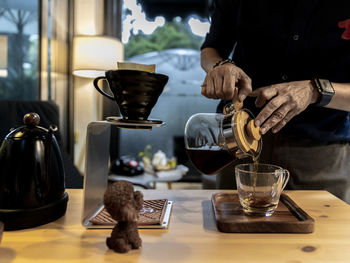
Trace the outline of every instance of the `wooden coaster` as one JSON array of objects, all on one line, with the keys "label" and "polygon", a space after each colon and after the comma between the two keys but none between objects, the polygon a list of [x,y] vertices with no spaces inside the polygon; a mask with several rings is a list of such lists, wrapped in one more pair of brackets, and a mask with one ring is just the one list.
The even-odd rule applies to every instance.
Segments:
[{"label": "wooden coaster", "polygon": [[[143,205],[139,213],[138,224],[139,226],[150,225],[160,225],[162,224],[168,201],[167,199],[159,199],[157,200],[144,200]],[[117,222],[110,215],[104,207],[102,210],[89,220],[92,224],[97,225],[115,225]]]}]

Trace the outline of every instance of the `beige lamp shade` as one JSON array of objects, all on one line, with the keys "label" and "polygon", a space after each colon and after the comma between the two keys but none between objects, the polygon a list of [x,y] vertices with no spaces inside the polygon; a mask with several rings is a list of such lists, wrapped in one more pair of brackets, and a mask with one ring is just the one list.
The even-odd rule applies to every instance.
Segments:
[{"label": "beige lamp shade", "polygon": [[72,63],[73,73],[76,76],[94,78],[98,76],[104,76],[106,70],[113,70],[117,68],[117,62],[123,61],[124,55],[124,48],[122,43],[118,39],[110,37],[102,36],[75,36],[73,42],[73,59]]},{"label": "beige lamp shade", "polygon": [[8,39],[7,35],[0,35],[0,77],[7,77],[8,74],[7,67],[8,47]]}]

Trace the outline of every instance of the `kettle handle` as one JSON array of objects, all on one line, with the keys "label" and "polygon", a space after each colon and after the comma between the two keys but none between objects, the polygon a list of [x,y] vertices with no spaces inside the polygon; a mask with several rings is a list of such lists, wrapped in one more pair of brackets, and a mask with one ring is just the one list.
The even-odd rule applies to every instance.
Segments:
[{"label": "kettle handle", "polygon": [[[114,101],[115,100],[114,96],[112,96],[109,94],[108,94],[101,89],[100,88],[98,85],[98,81],[101,80],[106,79],[106,77],[105,76],[102,76],[95,78],[93,82],[95,89],[100,93],[110,99]],[[107,82],[108,84],[108,81]]]}]

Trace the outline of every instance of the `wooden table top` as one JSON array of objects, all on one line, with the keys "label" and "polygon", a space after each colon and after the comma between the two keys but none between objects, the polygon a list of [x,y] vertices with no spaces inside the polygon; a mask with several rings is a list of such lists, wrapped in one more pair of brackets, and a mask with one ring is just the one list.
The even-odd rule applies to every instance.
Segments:
[{"label": "wooden table top", "polygon": [[125,254],[118,254],[108,249],[105,243],[106,237],[110,235],[111,229],[86,229],[81,225],[82,201],[82,190],[67,190],[70,198],[66,215],[58,220],[40,227],[25,230],[5,232],[0,247],[0,263],[33,262],[138,262],[209,262],[286,262],[290,263],[305,262],[350,262],[350,206],[329,193],[325,191],[285,191],[299,206],[315,219],[315,231],[311,234],[248,234],[222,233],[217,231],[211,204],[211,197],[213,193],[229,191],[211,190],[143,190],[145,199],[154,199],[167,198],[174,201],[172,213],[168,229],[149,229],[139,230],[143,243],[142,248]]}]

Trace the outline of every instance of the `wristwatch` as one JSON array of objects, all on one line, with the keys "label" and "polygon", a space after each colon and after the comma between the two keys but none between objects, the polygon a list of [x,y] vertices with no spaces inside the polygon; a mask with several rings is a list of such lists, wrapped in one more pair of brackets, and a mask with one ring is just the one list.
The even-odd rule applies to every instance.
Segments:
[{"label": "wristwatch", "polygon": [[312,104],[315,106],[319,106],[320,107],[328,105],[335,93],[334,89],[330,81],[326,79],[314,79],[312,80],[311,81],[312,85],[318,90],[319,94],[320,94],[319,99],[316,103]]}]

